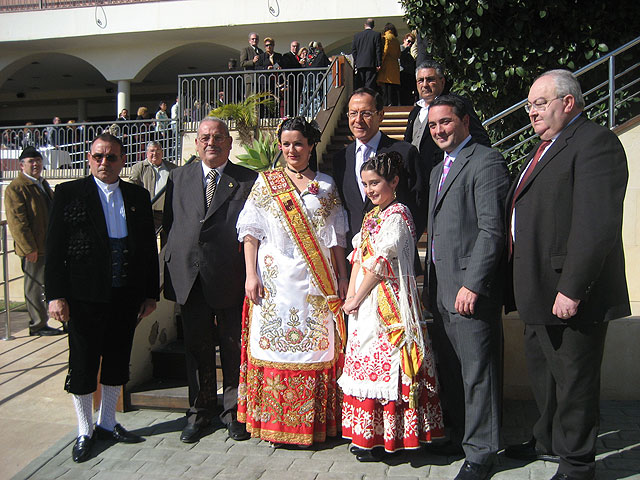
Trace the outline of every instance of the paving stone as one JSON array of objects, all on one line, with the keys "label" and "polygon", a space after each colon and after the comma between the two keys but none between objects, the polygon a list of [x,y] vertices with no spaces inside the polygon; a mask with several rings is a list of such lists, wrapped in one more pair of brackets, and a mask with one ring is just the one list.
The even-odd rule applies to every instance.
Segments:
[{"label": "paving stone", "polygon": [[387,473],[388,467],[385,463],[380,462],[372,463],[364,463],[358,462],[353,455],[351,461],[343,462],[345,461],[336,461],[330,467],[328,471],[338,473],[345,473],[349,474],[354,473],[359,473],[363,475],[384,475]]},{"label": "paving stone", "polygon": [[97,471],[105,471],[126,472],[133,473],[139,470],[143,466],[145,462],[140,460],[136,460],[124,459],[126,460],[106,458],[108,459],[103,459],[100,463],[95,466],[92,470]]},{"label": "paving stone", "polygon": [[65,459],[65,461],[59,466],[63,467],[75,469],[80,470],[88,470],[94,467],[102,461],[103,459],[99,457],[94,457],[96,456],[90,458],[86,461],[81,463],[75,463],[70,456]]},{"label": "paving stone", "polygon": [[193,465],[200,465],[208,458],[208,454],[190,451],[176,451],[167,461],[168,464],[174,464],[190,466]]},{"label": "paving stone", "polygon": [[142,449],[132,458],[135,460],[140,460],[148,462],[164,462],[174,454],[176,450],[156,448],[151,449]]},{"label": "paving stone", "polygon": [[636,459],[626,458],[608,458],[603,461],[605,469],[614,470],[630,470],[638,468],[638,462]]},{"label": "paving stone", "polygon": [[185,465],[175,464],[169,462],[165,463],[145,463],[137,472],[146,476],[149,475],[155,476],[156,479],[173,478],[181,476],[189,467]]},{"label": "paving stone", "polygon": [[[267,470],[258,478],[261,480],[317,480],[321,477],[314,472],[285,471],[277,470]],[[350,480],[344,477],[341,477],[340,480]]]},{"label": "paving stone", "polygon": [[193,443],[185,443],[179,440],[179,435],[163,437],[157,445],[161,448],[170,449],[184,451],[188,451],[193,449],[197,444]]},{"label": "paving stone", "polygon": [[428,477],[428,475],[424,475],[420,477],[414,476],[387,476],[389,475],[381,476],[376,476],[364,475],[363,480],[419,480],[417,479]]},{"label": "paving stone", "polygon": [[203,462],[203,466],[218,467],[221,469],[228,467],[237,467],[240,463],[245,457],[245,455],[237,455],[221,453],[213,453],[208,456],[208,458]]},{"label": "paving stone", "polygon": [[519,469],[515,470],[511,469],[507,469],[499,471],[494,470],[495,473],[492,474],[491,479],[500,480],[529,480],[530,472],[526,469]]},{"label": "paving stone", "polygon": [[431,465],[428,478],[433,479],[453,479],[457,474],[462,466],[462,462],[456,462],[449,465]]},{"label": "paving stone", "polygon": [[294,458],[290,458],[273,455],[269,457],[246,456],[236,468],[245,469],[243,468],[252,469],[274,470],[285,471],[290,467],[294,461]]},{"label": "paving stone", "polygon": [[290,470],[302,472],[307,471],[324,472],[328,472],[334,463],[332,460],[326,459],[318,460],[310,458],[296,458],[290,466]]},{"label": "paving stone", "polygon": [[127,445],[123,444],[116,444],[111,447],[104,450],[98,454],[98,457],[104,459],[108,458],[126,460],[130,459],[140,451],[142,450],[142,447],[135,446],[131,444]]},{"label": "paving stone", "polygon": [[258,479],[265,472],[261,471],[248,472],[238,469],[225,469],[218,473],[214,478],[217,480],[247,480],[251,478],[254,479]]},{"label": "paving stone", "polygon": [[[273,449],[272,457],[281,458],[289,458],[293,459],[298,458],[322,458],[314,456],[317,452],[310,449],[304,449],[298,448],[294,446],[285,447]],[[324,458],[330,458],[329,456]]]},{"label": "paving stone", "polygon": [[29,480],[51,480],[59,478],[69,472],[69,468],[62,466],[49,467],[51,468],[44,467],[37,472],[31,477],[29,477]]},{"label": "paving stone", "polygon": [[422,466],[415,466],[410,463],[401,463],[388,466],[388,474],[391,476],[425,476],[429,474],[430,469],[430,465]]},{"label": "paving stone", "polygon": [[204,463],[201,465],[193,466],[189,467],[187,471],[182,475],[182,478],[189,479],[211,479],[215,477],[219,472],[223,470],[223,467],[218,467]]},{"label": "paving stone", "polygon": [[117,472],[101,471],[90,480],[140,480],[141,476],[140,474],[135,473],[121,472]]},{"label": "paving stone", "polygon": [[56,479],[59,480],[89,480],[95,477],[99,473],[93,470],[69,470],[68,472],[61,476]]},{"label": "paving stone", "polygon": [[316,480],[362,480],[364,475],[357,473],[348,473],[326,472],[321,472],[316,475]]},{"label": "paving stone", "polygon": [[274,453],[274,449],[270,448],[265,445],[254,445],[246,443],[242,443],[234,442],[228,450],[228,454],[233,455],[239,455],[243,456],[250,455],[265,456],[269,456]]}]

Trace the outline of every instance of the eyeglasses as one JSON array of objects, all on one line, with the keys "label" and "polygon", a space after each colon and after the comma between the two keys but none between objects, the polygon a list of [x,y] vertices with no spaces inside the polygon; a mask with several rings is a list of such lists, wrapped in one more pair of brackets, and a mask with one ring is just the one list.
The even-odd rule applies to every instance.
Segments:
[{"label": "eyeglasses", "polygon": [[525,104],[524,108],[527,114],[534,110],[540,112],[544,112],[555,99],[565,98],[560,96],[561,97],[556,97],[550,100],[542,99],[544,98],[538,99],[532,103],[528,102]]},{"label": "eyeglasses", "polygon": [[105,159],[110,163],[112,163],[118,161],[120,157],[119,156],[114,154],[109,154],[93,153],[91,154],[90,154],[94,161],[101,163],[103,159]]},{"label": "eyeglasses", "polygon": [[221,135],[217,134],[219,135],[205,135],[198,137],[198,142],[205,144],[208,144],[213,138],[214,143],[219,143],[224,141],[229,138],[231,138],[229,136]]},{"label": "eyeglasses", "polygon": [[364,110],[366,111],[349,111],[346,116],[350,119],[355,119],[359,117],[359,116],[366,120],[368,120],[372,118],[374,114],[379,113],[376,111],[368,111]]},{"label": "eyeglasses", "polygon": [[267,43],[266,45],[265,43],[265,47],[270,47],[274,45],[271,43]]}]

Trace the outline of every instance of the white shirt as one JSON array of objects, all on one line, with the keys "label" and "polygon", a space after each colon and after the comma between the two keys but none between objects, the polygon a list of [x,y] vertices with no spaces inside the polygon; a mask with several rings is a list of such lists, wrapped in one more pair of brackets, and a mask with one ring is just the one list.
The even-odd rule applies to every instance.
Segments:
[{"label": "white shirt", "polygon": [[[363,163],[373,156],[375,156],[381,139],[381,133],[379,130],[366,144],[357,139],[356,138],[355,147],[356,152],[355,171],[356,178],[361,194],[363,201],[366,195],[362,183],[360,173]],[[367,150],[366,154],[366,158],[364,158],[365,154],[365,150]]]},{"label": "white shirt", "polygon": [[421,123],[424,123],[427,118],[429,109],[429,105],[426,104],[424,99],[421,99],[416,102],[416,105],[420,106],[421,108],[418,115]]},{"label": "white shirt", "polygon": [[[206,192],[206,189],[208,181],[208,174],[213,169],[209,167],[203,162],[201,162],[202,167],[203,171],[203,186]],[[220,166],[215,169],[217,171],[218,175],[217,180],[217,184],[219,184],[222,174],[228,162],[228,160],[227,160]]]},{"label": "white shirt", "polygon": [[169,175],[169,171],[162,162],[159,167],[155,165],[148,160],[151,166],[154,170],[155,174],[155,193],[159,192],[166,185]]},{"label": "white shirt", "polygon": [[46,191],[43,185],[43,181],[44,179],[45,178],[41,177],[38,179],[29,175],[23,171],[22,173],[30,180],[38,186],[42,191],[46,193]]},{"label": "white shirt", "polygon": [[105,219],[107,226],[108,236],[111,238],[123,238],[128,235],[124,202],[119,185],[120,180],[112,184],[107,184],[93,176],[95,182],[98,187],[98,191],[102,206]]}]

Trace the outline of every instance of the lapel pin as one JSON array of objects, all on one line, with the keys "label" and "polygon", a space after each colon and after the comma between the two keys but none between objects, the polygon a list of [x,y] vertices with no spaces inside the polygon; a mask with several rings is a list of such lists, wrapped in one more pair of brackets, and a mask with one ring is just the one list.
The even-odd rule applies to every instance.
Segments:
[{"label": "lapel pin", "polygon": [[230,182],[228,186],[230,187],[228,188],[233,188],[234,184],[233,186],[233,183]]},{"label": "lapel pin", "polygon": [[135,206],[131,206],[130,208],[132,212],[133,210],[135,213],[136,209]]}]

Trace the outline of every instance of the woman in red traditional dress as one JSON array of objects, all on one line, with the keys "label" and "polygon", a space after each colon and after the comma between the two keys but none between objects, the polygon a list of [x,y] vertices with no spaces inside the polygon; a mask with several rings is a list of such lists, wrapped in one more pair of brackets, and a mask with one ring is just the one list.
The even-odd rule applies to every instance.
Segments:
[{"label": "woman in red traditional dress", "polygon": [[386,452],[419,448],[421,444],[443,436],[443,422],[438,393],[435,367],[425,329],[422,323],[420,305],[413,268],[416,249],[415,229],[409,209],[395,200],[395,193],[403,161],[397,152],[380,154],[364,163],[361,169],[361,177],[366,194],[375,206],[364,218],[361,231],[352,239],[354,249],[349,258],[352,264],[352,271],[346,300],[343,309],[350,317],[344,369],[338,382],[344,393],[342,416],[342,436],[352,441],[351,451],[359,461],[377,461]]},{"label": "woman in red traditional dress", "polygon": [[344,247],[347,228],[346,217],[332,179],[327,175],[311,170],[309,163],[313,149],[320,138],[318,127],[301,117],[284,120],[277,134],[287,167],[263,172],[256,182],[237,223],[239,239],[244,242],[246,265],[246,297],[243,330],[238,408],[238,420],[246,423],[247,431],[277,447],[282,444],[305,446],[324,441],[327,436],[336,436],[340,425],[340,406],[336,380],[345,340],[345,328],[341,308],[348,284]]}]

